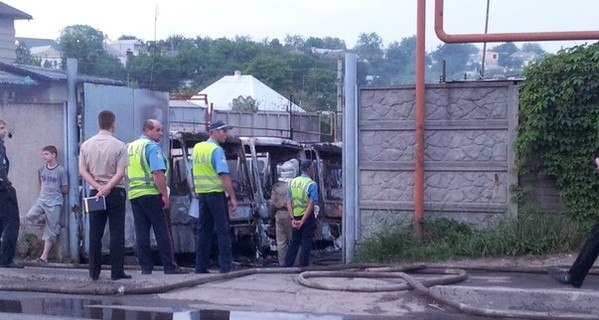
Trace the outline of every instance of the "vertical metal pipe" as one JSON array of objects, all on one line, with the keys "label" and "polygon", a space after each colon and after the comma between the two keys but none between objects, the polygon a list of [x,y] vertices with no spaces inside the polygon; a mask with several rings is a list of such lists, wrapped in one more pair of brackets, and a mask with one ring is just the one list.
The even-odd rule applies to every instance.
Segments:
[{"label": "vertical metal pipe", "polygon": [[342,140],[344,145],[342,149],[343,161],[343,187],[344,191],[343,202],[343,207],[342,230],[344,239],[343,250],[343,257],[344,263],[349,263],[353,261],[355,249],[356,235],[357,197],[357,178],[358,164],[356,160],[358,142],[356,133],[358,129],[356,125],[357,117],[357,58],[356,54],[350,53],[346,53],[345,59],[344,95],[345,99],[344,109],[342,113],[343,117],[343,135]]},{"label": "vertical metal pipe", "polygon": [[289,99],[289,139],[292,140],[294,139],[293,120],[293,96],[294,95],[290,94]]},{"label": "vertical metal pipe", "polygon": [[425,28],[426,0],[418,0],[417,5],[417,36],[416,53],[415,98],[415,160],[414,183],[414,211],[413,230],[416,235],[420,236],[422,233],[422,222],[424,210],[424,156],[425,148],[424,144],[425,104]]},{"label": "vertical metal pipe", "polygon": [[75,218],[75,214],[78,210],[80,206],[79,200],[78,181],[78,139],[77,116],[77,81],[78,65],[76,59],[68,58],[67,63],[67,147],[66,157],[69,176],[68,213],[69,254],[72,262],[79,262],[79,253],[78,246],[79,240],[77,220]]}]

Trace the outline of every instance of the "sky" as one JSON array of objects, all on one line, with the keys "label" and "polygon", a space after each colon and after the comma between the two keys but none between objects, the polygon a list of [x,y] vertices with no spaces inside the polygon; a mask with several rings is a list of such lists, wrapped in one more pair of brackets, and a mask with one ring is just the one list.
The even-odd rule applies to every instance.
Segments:
[{"label": "sky", "polygon": [[[86,24],[104,32],[111,41],[124,34],[133,35],[144,40],[153,40],[155,31],[157,39],[164,39],[171,35],[198,36],[215,38],[224,37],[247,36],[257,41],[276,38],[283,40],[287,34],[320,37],[330,36],[344,39],[348,48],[353,47],[360,33],[375,32],[381,36],[385,45],[416,34],[416,0],[106,0],[100,1],[78,0],[0,0],[5,3],[32,15],[34,20],[16,21],[16,36],[57,39],[64,27],[76,24]],[[490,0],[489,33],[500,32],[572,31],[599,30],[599,0]],[[444,17],[446,33],[483,33],[487,0],[445,0]],[[433,27],[434,0],[427,0],[427,22],[426,45],[427,51],[432,51],[441,43],[434,34]],[[562,48],[585,43],[585,41],[570,42],[544,42],[540,44],[547,52],[555,52]]]}]

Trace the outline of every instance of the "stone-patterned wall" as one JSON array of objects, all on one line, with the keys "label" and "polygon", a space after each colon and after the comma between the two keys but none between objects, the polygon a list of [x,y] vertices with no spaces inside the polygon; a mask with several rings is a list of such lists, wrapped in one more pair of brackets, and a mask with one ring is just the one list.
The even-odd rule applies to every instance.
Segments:
[{"label": "stone-patterned wall", "polygon": [[[496,217],[517,214],[517,206],[509,192],[511,186],[517,184],[517,176],[513,169],[515,155],[511,147],[516,135],[519,84],[511,82],[486,82],[482,83],[456,83],[427,86],[426,94],[425,155],[425,219],[440,217],[454,218],[478,226],[483,226]],[[413,214],[414,155],[415,133],[414,107],[415,91],[413,87],[394,87],[378,88],[366,87],[360,89],[359,118],[359,212],[361,224],[358,239],[364,239],[383,226],[392,224],[410,222]]]}]

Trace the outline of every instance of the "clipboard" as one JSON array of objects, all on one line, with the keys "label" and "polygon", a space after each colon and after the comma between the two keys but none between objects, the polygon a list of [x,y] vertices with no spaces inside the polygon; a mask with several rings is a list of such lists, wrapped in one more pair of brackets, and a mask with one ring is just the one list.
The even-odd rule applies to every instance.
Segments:
[{"label": "clipboard", "polygon": [[83,206],[84,212],[88,214],[92,212],[106,210],[106,201],[105,197],[95,198],[97,197],[86,197],[84,198],[83,199]]}]

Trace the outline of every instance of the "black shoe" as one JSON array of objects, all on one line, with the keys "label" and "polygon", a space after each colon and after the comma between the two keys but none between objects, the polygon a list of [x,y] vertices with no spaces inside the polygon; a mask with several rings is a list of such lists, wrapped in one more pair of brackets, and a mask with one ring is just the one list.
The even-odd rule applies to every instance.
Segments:
[{"label": "black shoe", "polygon": [[126,279],[130,279],[133,277],[130,275],[128,275],[124,273],[120,275],[115,277],[116,276],[111,276],[112,281],[113,280]]},{"label": "black shoe", "polygon": [[189,273],[182,270],[177,268],[178,269],[170,270],[166,270],[165,269],[164,274],[172,275],[170,274],[185,274]]},{"label": "black shoe", "polygon": [[0,265],[1,267],[6,268],[24,268],[24,266],[23,265],[18,263],[14,261],[12,261],[9,263],[4,265]]},{"label": "black shoe", "polygon": [[152,272],[151,270],[143,270],[142,269],[141,274],[145,275],[149,275],[153,273]]},{"label": "black shoe", "polygon": [[90,276],[91,280],[94,281],[98,281],[99,280],[99,276]]},{"label": "black shoe", "polygon": [[553,278],[557,281],[562,284],[568,284],[575,288],[580,288],[582,284],[576,284],[572,282],[571,277],[568,272],[556,272],[551,274],[552,279]]}]

